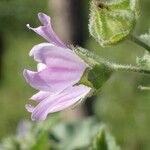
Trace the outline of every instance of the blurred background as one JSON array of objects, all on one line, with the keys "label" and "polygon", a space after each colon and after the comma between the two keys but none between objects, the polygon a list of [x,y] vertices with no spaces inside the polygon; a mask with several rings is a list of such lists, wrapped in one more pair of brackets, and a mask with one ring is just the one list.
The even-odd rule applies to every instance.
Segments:
[{"label": "blurred background", "polygon": [[[29,23],[33,26],[38,26],[39,24],[37,17],[37,12],[44,12],[51,16],[56,33],[68,44],[80,45],[90,50],[107,59],[117,63],[134,64],[137,56],[142,56],[144,53],[144,49],[127,40],[123,41],[117,45],[110,48],[101,48],[89,35],[88,30],[89,0],[47,0],[43,1],[39,0],[0,0],[0,139],[14,133],[19,122],[24,119],[30,119],[30,114],[26,112],[24,106],[28,101],[29,97],[33,95],[36,91],[31,88],[25,81],[22,74],[24,68],[35,69],[36,64],[28,55],[29,51],[34,45],[44,41],[43,39],[27,29],[25,24]],[[87,100],[86,103],[76,109],[70,111],[69,116],[67,111],[63,111],[64,120],[70,121],[79,119],[87,115],[94,115],[100,122],[104,122],[109,127],[117,142],[125,150],[150,150],[150,136],[149,132],[150,128],[150,92],[146,91],[140,91],[137,87],[140,85],[150,85],[150,78],[147,76],[141,75],[134,73],[123,73],[119,72],[112,75],[111,77],[103,87],[98,95]],[[138,35],[147,32],[150,26],[150,18],[149,20],[150,12],[150,0],[142,0],[140,3],[140,17],[133,34]]]}]

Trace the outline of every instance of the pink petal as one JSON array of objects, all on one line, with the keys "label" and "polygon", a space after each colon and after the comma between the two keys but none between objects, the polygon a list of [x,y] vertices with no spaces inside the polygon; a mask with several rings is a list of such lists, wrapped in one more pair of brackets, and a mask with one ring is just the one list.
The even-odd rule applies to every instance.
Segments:
[{"label": "pink petal", "polygon": [[38,73],[28,70],[25,69],[23,73],[24,76],[26,80],[33,88],[44,91],[48,91],[49,90],[49,86],[43,81],[45,80],[42,80],[40,76],[39,77]]},{"label": "pink petal", "polygon": [[77,83],[81,78],[83,74],[85,68],[79,68],[82,67],[74,64],[68,63],[70,64],[65,63],[61,60],[56,63],[52,63],[52,65],[43,70],[39,72],[35,72],[28,70],[24,70],[24,76],[26,80],[33,88],[43,91],[48,91],[52,93],[57,93],[62,91],[68,87]]},{"label": "pink petal", "polygon": [[53,30],[51,23],[51,18],[45,14],[44,13],[40,13],[39,12],[38,17],[40,21],[43,26],[40,26],[36,28],[29,27],[31,26],[28,24],[27,27],[35,32],[44,38],[51,43],[52,43],[58,46],[63,47],[67,47],[58,37],[54,31]]},{"label": "pink petal", "polygon": [[40,62],[38,65],[38,72],[34,72],[27,70],[24,71],[24,75],[26,79],[26,80],[32,87],[42,91],[48,91],[53,92],[55,93],[60,92],[65,89],[69,86],[76,84],[81,78],[87,66],[85,62],[84,62],[77,56],[76,56],[74,52],[69,49],[58,47],[54,45],[47,43],[43,43],[38,45],[34,46],[30,53],[30,56],[33,56],[36,61]]},{"label": "pink petal", "polygon": [[49,92],[43,91],[41,91],[37,93],[30,98],[31,99],[37,102],[40,102],[46,98],[50,96],[51,93]]},{"label": "pink petal", "polygon": [[61,91],[72,85],[76,84],[81,78],[83,74],[83,70],[82,72],[81,70],[77,68],[71,69],[67,67],[50,67],[40,72],[39,73],[40,78],[50,87],[49,90],[51,92],[56,93]]},{"label": "pink petal", "polygon": [[78,57],[73,51],[67,48],[64,48],[58,47],[52,44],[46,43],[43,43],[39,44],[33,47],[30,52],[29,55],[30,56],[34,57],[34,59],[38,62],[43,63],[47,65],[53,65],[51,64],[55,61],[63,60],[67,63],[72,63],[79,64],[79,67],[81,64],[81,68],[83,66],[85,67],[86,66],[85,62]]},{"label": "pink petal", "polygon": [[48,114],[51,113],[55,112],[60,111],[69,107],[74,104],[78,101],[83,98],[88,94],[91,89],[91,88],[88,87],[83,85],[79,85],[79,86],[70,87],[65,90],[62,92],[56,95],[51,96],[42,101],[36,106],[32,112],[32,120],[45,120]]},{"label": "pink petal", "polygon": [[46,67],[46,65],[42,63],[38,63],[37,68],[38,71],[41,71],[45,69]]},{"label": "pink petal", "polygon": [[[33,56],[36,61],[40,62],[38,65],[38,72],[35,72],[27,71],[25,77],[28,83],[33,87],[40,90],[44,90],[56,93],[61,91],[65,89],[69,86],[76,84],[81,78],[87,66],[84,62],[69,49],[58,47],[48,43],[44,43],[37,45],[31,50],[30,55],[31,56]],[[37,82],[38,84],[35,83]]]},{"label": "pink petal", "polygon": [[29,104],[26,104],[25,107],[27,110],[27,111],[32,113],[34,111],[35,107]]}]

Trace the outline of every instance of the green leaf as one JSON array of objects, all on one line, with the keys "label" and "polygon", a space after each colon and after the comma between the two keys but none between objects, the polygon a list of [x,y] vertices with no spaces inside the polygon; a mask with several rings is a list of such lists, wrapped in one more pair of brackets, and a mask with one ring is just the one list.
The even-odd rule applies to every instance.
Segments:
[{"label": "green leaf", "polygon": [[136,21],[138,17],[138,0],[92,0],[91,3],[90,15],[89,24],[89,30],[90,34],[94,37],[99,44],[104,47],[104,46],[108,46],[116,43],[120,41],[130,34],[130,33],[133,29],[135,25]]},{"label": "green leaf", "polygon": [[106,128],[107,127],[101,127],[100,131],[99,132],[95,138],[93,142],[91,150],[120,150],[120,147],[118,146],[117,145],[114,138],[112,137]]},{"label": "green leaf", "polygon": [[49,142],[48,135],[46,132],[42,134],[38,137],[38,139],[36,143],[31,149],[32,150],[49,150]]},{"label": "green leaf", "polygon": [[2,147],[2,150],[53,150],[49,148],[55,148],[56,146],[49,142],[49,138],[48,134],[50,131],[53,125],[54,125],[58,122],[59,118],[59,116],[54,115],[56,116],[51,115],[51,118],[41,122],[36,122],[22,121],[19,125],[17,129],[17,133],[14,135],[4,139],[0,145],[0,150],[1,150]]},{"label": "green leaf", "polygon": [[52,137],[56,137],[53,139],[58,139],[53,141],[57,143],[58,146],[59,144],[59,149],[57,150],[85,150],[83,149],[87,150],[89,146],[90,145],[93,138],[97,133],[98,132],[101,125],[97,122],[95,118],[87,118],[89,119],[82,120],[77,122],[65,124],[61,123],[55,126],[51,134],[52,134]]},{"label": "green leaf", "polygon": [[94,141],[92,150],[108,150],[108,146],[106,140],[106,136],[104,131],[101,131],[101,133],[97,135],[96,139]]}]

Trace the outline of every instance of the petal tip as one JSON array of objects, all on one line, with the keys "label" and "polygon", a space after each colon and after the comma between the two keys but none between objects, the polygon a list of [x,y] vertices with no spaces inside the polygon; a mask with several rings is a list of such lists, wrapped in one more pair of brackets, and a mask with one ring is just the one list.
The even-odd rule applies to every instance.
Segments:
[{"label": "petal tip", "polygon": [[23,72],[23,76],[26,77],[27,73],[27,69],[24,69]]},{"label": "petal tip", "polygon": [[24,68],[23,75],[24,77],[29,84],[31,79],[32,78],[33,72],[29,70],[25,69]]},{"label": "petal tip", "polygon": [[38,17],[40,21],[42,24],[42,25],[46,26],[50,24],[50,17],[47,15],[41,12],[39,12],[38,15]]},{"label": "petal tip", "polygon": [[23,73],[24,77],[28,76],[29,73],[32,72],[32,71],[25,69],[24,68]]},{"label": "petal tip", "polygon": [[41,12],[39,12],[38,15],[38,17],[41,17],[47,15]]},{"label": "petal tip", "polygon": [[32,121],[44,121],[46,118],[46,116],[34,116],[34,115],[33,113],[31,117]]},{"label": "petal tip", "polygon": [[27,111],[32,113],[33,112],[35,107],[29,104],[26,104],[25,107]]}]

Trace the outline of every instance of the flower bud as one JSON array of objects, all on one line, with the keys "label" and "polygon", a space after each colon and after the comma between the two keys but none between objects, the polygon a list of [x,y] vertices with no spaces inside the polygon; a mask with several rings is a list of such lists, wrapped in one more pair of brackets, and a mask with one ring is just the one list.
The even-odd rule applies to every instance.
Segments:
[{"label": "flower bud", "polygon": [[99,44],[104,47],[107,46],[114,44],[122,40],[127,36],[128,36],[134,27],[136,22],[136,20],[138,17],[138,0],[106,0],[108,1],[100,0],[92,0],[91,3],[90,15],[89,24],[89,30],[90,34],[94,37]]}]

